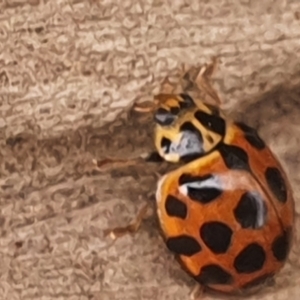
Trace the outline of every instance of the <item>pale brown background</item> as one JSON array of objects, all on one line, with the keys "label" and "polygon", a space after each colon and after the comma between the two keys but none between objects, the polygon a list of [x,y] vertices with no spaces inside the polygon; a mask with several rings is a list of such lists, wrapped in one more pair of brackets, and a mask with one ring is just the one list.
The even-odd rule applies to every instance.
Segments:
[{"label": "pale brown background", "polygon": [[[125,225],[146,201],[152,200],[156,182],[154,172],[159,167],[142,165],[118,171],[103,173],[91,170],[91,160],[95,157],[136,155],[149,151],[152,146],[151,127],[132,116],[126,120],[126,113],[135,100],[148,100],[158,91],[163,77],[177,72],[181,63],[205,63],[214,55],[218,55],[222,61],[214,83],[225,99],[224,108],[236,112],[256,126],[283,163],[290,177],[295,193],[297,213],[299,209],[300,86],[300,1],[242,0],[185,1],[133,0],[105,1],[55,0],[2,0],[0,4],[0,224],[0,299],[95,299],[99,300],[188,299],[192,283],[166,250],[158,231],[155,217],[149,217],[136,235],[124,237],[112,245],[103,237],[102,230],[109,226]],[[297,235],[287,267],[278,276],[275,287],[267,288],[260,294],[250,299],[298,299],[300,291],[299,239]],[[249,108],[244,107],[250,102],[255,104]],[[220,299],[209,295],[205,299]],[[116,120],[112,125],[107,123]]]}]

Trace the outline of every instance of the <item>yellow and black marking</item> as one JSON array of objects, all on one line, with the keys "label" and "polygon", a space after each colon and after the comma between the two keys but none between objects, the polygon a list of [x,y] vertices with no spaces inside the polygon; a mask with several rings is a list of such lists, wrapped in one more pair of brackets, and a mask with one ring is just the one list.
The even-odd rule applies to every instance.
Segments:
[{"label": "yellow and black marking", "polygon": [[194,99],[187,94],[181,94],[177,95],[169,94],[161,94],[155,97],[158,106],[154,114],[154,119],[156,124],[155,133],[155,145],[160,156],[165,160],[170,162],[189,161],[202,156],[214,149],[223,139],[226,133],[226,122],[222,114],[216,106],[206,104],[199,99]]}]

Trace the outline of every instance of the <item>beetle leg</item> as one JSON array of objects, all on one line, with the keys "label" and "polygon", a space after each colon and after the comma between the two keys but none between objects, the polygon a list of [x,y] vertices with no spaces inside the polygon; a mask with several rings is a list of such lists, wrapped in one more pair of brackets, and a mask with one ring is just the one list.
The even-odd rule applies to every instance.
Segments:
[{"label": "beetle leg", "polygon": [[146,216],[149,206],[148,204],[145,204],[138,213],[137,215],[131,223],[126,226],[122,227],[118,227],[104,230],[104,236],[109,236],[114,240],[128,234],[132,234],[136,233],[139,229],[145,216]]},{"label": "beetle leg", "polygon": [[211,64],[207,64],[200,68],[200,70],[195,80],[195,82],[199,89],[205,93],[214,103],[215,101],[215,105],[220,106],[224,103],[223,102],[219,97],[216,91],[212,86],[211,82],[211,78],[215,72],[217,68],[217,66],[219,62],[217,58],[213,56]]},{"label": "beetle leg", "polygon": [[109,157],[106,158],[101,160],[93,159],[93,164],[98,170],[105,171],[113,169],[123,168],[126,167],[136,165],[139,163],[144,163],[142,162],[151,163],[160,163],[164,162],[164,160],[159,154],[157,151],[153,151],[142,155],[138,157],[126,159],[109,158]]},{"label": "beetle leg", "polygon": [[197,282],[193,288],[190,294],[190,299],[193,300],[201,300],[203,295],[203,287],[199,284]]},{"label": "beetle leg", "polygon": [[111,169],[125,167],[132,165],[135,165],[140,159],[141,158],[124,159],[106,158],[105,159],[99,160],[94,159],[93,162],[95,166],[96,164],[97,169],[104,169],[107,167]]},{"label": "beetle leg", "polygon": [[155,104],[152,100],[152,102],[150,101],[146,101],[148,102],[136,103],[134,104],[133,109],[133,110],[138,112],[141,113],[149,113],[154,111],[155,109]]}]

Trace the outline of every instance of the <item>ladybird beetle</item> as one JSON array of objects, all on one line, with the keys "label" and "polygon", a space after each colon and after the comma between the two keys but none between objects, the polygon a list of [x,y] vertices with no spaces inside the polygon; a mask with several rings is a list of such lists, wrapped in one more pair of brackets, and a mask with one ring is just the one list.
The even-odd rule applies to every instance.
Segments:
[{"label": "ladybird beetle", "polygon": [[283,266],[291,246],[294,221],[294,202],[291,187],[280,163],[255,130],[243,123],[227,120],[217,107],[195,100],[187,94],[163,94],[157,96],[161,104],[154,113],[155,125],[155,145],[160,156],[167,161],[172,162],[182,161],[186,163],[166,174],[159,180],[156,195],[158,220],[168,249],[175,254],[183,268],[201,285],[217,291],[230,293],[240,291],[257,285],[266,279],[274,276]]},{"label": "ladybird beetle", "polygon": [[[174,254],[184,270],[192,276],[201,286],[220,292],[231,293],[247,291],[249,288],[258,286],[267,279],[272,278],[283,267],[291,247],[294,229],[294,201],[291,187],[281,164],[259,135],[256,130],[241,122],[236,122],[226,117],[218,106],[207,103],[186,93],[161,93],[154,98],[156,104],[153,109],[155,126],[154,141],[158,157],[171,163],[180,163],[178,168],[162,176],[158,181],[156,193],[157,214],[161,231],[168,249]],[[114,238],[127,232],[136,232],[146,211],[144,207],[134,222],[128,226],[105,230]],[[202,77],[201,81],[205,84],[205,90],[215,97],[215,93],[206,78]]]}]

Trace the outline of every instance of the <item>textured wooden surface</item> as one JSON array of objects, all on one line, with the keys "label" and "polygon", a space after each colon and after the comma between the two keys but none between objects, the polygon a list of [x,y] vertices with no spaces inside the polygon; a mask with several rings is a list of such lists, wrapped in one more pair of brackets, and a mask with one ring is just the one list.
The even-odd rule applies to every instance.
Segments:
[{"label": "textured wooden surface", "polygon": [[[140,154],[151,149],[151,129],[134,118],[118,120],[111,125],[106,124],[132,105],[134,100],[148,100],[158,91],[161,79],[166,75],[176,73],[181,63],[206,63],[212,55],[218,55],[222,61],[214,83],[225,99],[225,108],[241,112],[241,116],[259,128],[263,136],[283,162],[294,188],[299,213],[299,157],[300,47],[300,1],[220,1],[155,1],[71,1],[5,0],[0,3],[0,239],[0,299],[85,299],[105,300],[188,299],[192,284],[167,251],[159,235],[155,217],[149,217],[136,235],[124,237],[112,245],[101,233],[106,227],[126,224],[147,200],[152,204],[157,177],[153,174],[165,166],[141,165],[103,174],[92,170],[91,160],[109,155],[126,157]],[[297,299],[299,294],[300,266],[299,257],[300,245],[298,234],[289,262],[278,278],[275,286],[264,290],[258,297],[263,300]],[[244,108],[247,102],[255,103],[249,108]],[[220,299],[209,295],[205,299]]]},{"label": "textured wooden surface", "polygon": [[266,0],[262,4],[260,0],[244,1],[216,0],[212,1],[184,0],[172,1],[146,0],[140,1],[123,0],[115,1],[67,1],[12,0],[0,2],[0,87],[1,101],[0,128],[9,136],[25,131],[36,132],[42,136],[57,135],[66,130],[88,125],[98,126],[114,119],[124,108],[128,108],[136,100],[147,100],[158,90],[161,79],[179,66],[182,62],[191,63],[202,63],[207,61],[211,55],[219,55],[223,61],[217,80],[223,91],[228,93],[227,105],[231,106],[238,100],[244,100],[260,94],[276,84],[293,80],[300,81],[298,76],[300,68],[298,56],[300,40],[299,0],[282,1]]},{"label": "textured wooden surface", "polygon": [[[71,132],[65,132],[60,138],[38,141],[35,136],[24,135],[16,139],[1,140],[0,155],[1,169],[0,260],[1,264],[0,299],[82,299],[109,300],[114,299],[139,300],[166,299],[175,300],[188,299],[193,283],[181,269],[167,250],[160,236],[156,219],[152,214],[154,207],[154,195],[157,179],[155,172],[165,173],[168,168],[165,164],[161,166],[143,163],[117,170],[98,172],[91,163],[93,158],[102,158],[108,155],[124,158],[137,156],[151,150],[151,128],[134,115],[127,121],[121,121],[103,129],[94,129],[87,127]],[[299,118],[300,86],[293,89],[280,88],[267,94],[251,107],[241,109],[241,117],[259,128],[263,136],[281,160],[287,171],[295,192],[297,216],[296,228],[300,227],[299,218],[300,206],[299,195],[300,169],[299,152]],[[277,277],[275,286],[265,288],[259,294],[247,299],[278,300],[297,299],[299,293],[300,267],[299,255],[300,251],[299,233],[297,232],[294,245],[287,265]],[[108,227],[123,226],[133,219],[137,212],[147,202],[151,206],[149,216],[135,235],[122,237],[113,244],[110,239],[103,236],[103,230]],[[204,300],[223,299],[215,296],[206,295]]]}]

